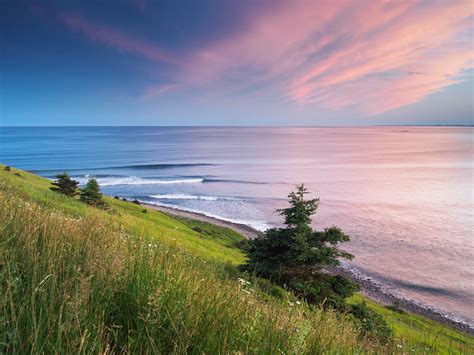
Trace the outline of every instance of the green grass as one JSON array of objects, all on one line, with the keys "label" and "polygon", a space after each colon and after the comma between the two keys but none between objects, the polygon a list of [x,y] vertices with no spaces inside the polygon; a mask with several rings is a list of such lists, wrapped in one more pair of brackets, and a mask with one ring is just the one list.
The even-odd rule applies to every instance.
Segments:
[{"label": "green grass", "polygon": [[406,349],[410,348],[410,344],[415,344],[418,349],[428,350],[431,349],[444,353],[459,353],[468,352],[472,353],[474,350],[474,337],[422,316],[407,312],[392,310],[382,305],[365,298],[362,295],[358,294],[350,298],[349,303],[358,303],[365,301],[369,307],[378,313],[382,314],[393,329],[397,344],[401,345]]},{"label": "green grass", "polygon": [[412,348],[417,352],[439,352],[472,353],[474,348],[472,337],[418,316],[393,312],[371,302],[369,306],[384,314],[396,333],[397,342],[383,347],[371,340],[361,338],[355,326],[345,316],[296,303],[290,294],[276,297],[263,293],[255,285],[239,282],[236,267],[246,258],[235,245],[244,238],[231,230],[201,222],[172,217],[154,210],[143,213],[143,206],[106,197],[106,202],[112,206],[112,212],[86,206],[77,200],[49,191],[49,180],[15,169],[7,173],[0,165],[0,345],[0,353],[208,353],[308,353],[410,352]]}]

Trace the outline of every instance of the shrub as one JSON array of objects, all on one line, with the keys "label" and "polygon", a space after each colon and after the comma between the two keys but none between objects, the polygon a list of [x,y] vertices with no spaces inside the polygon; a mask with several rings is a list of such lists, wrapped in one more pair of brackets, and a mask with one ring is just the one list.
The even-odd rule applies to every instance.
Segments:
[{"label": "shrub", "polygon": [[11,171],[11,167],[9,166],[5,166],[4,170],[8,172],[10,172]]},{"label": "shrub", "polygon": [[114,199],[120,200],[120,197],[116,195],[115,194]]},{"label": "shrub", "polygon": [[16,172],[13,174],[18,177],[23,177],[20,173]]},{"label": "shrub", "polygon": [[147,214],[148,212],[148,210],[146,209],[144,209],[140,212]]},{"label": "shrub", "polygon": [[401,314],[405,313],[405,311],[400,308],[400,302],[397,300],[395,300],[391,305],[387,305],[386,308],[390,310]]},{"label": "shrub", "polygon": [[359,290],[359,286],[353,282],[339,275],[321,274],[316,274],[311,279],[307,280],[296,279],[291,281],[288,286],[297,296],[305,299],[308,303],[317,304],[324,304],[324,306],[340,310],[345,309],[345,298],[349,297]]},{"label": "shrub", "polygon": [[381,344],[385,344],[389,343],[392,339],[393,333],[391,329],[388,325],[383,316],[368,308],[365,302],[360,303],[349,306],[349,313],[353,316],[355,321],[360,327],[361,332],[362,336],[367,336],[372,337],[378,340]]},{"label": "shrub", "polygon": [[239,248],[240,249],[245,252],[247,252],[250,250],[251,242],[247,239],[243,239],[241,240],[240,240],[235,243],[235,247]]},{"label": "shrub", "polygon": [[75,197],[78,193],[78,188],[79,182],[75,180],[71,179],[71,178],[67,172],[64,172],[64,173],[56,175],[56,181],[52,183],[53,187],[50,187],[51,190],[65,195],[71,197]]}]

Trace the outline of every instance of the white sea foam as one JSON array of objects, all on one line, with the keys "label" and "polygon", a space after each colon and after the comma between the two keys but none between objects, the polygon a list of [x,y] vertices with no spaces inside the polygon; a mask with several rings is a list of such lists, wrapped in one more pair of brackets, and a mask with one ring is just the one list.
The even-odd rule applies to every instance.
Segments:
[{"label": "white sea foam", "polygon": [[163,194],[161,195],[150,195],[151,198],[162,200],[197,200],[216,201],[220,199],[221,198],[214,196],[195,195],[183,194]]},{"label": "white sea foam", "polygon": [[263,232],[271,227],[270,225],[263,221],[256,220],[252,220],[234,219],[225,217],[211,213],[203,211],[183,207],[170,204],[163,203],[155,201],[144,201],[140,200],[140,202],[152,205],[167,207],[188,212],[201,214],[209,217],[229,222],[239,224],[245,225],[255,229],[256,230]]},{"label": "white sea foam", "polygon": [[160,200],[193,200],[216,201],[234,201],[238,199],[232,197],[226,196],[215,196],[199,195],[195,195],[176,193],[178,194],[168,194],[150,195],[149,197]]},{"label": "white sea foam", "polygon": [[[147,179],[139,177],[131,176],[125,177],[100,177],[96,178],[96,179],[100,186],[105,186],[128,185],[142,185],[165,184],[183,184],[202,183],[204,179],[200,178],[187,178],[165,179]],[[88,183],[89,175],[84,177],[76,177],[77,180],[82,184]]]}]

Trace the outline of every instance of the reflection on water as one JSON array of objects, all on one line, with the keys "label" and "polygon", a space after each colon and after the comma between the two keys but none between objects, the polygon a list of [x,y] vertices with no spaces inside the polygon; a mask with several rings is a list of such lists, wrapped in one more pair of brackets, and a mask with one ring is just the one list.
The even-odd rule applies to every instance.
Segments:
[{"label": "reflection on water", "polygon": [[275,128],[116,128],[0,128],[1,162],[34,171],[46,176],[53,176],[56,171],[68,169],[83,182],[90,175],[96,175],[106,193],[139,198],[148,202],[171,205],[243,222],[261,229],[281,223],[274,210],[285,205],[285,198],[294,185],[303,182],[322,200],[313,222],[319,228],[336,224],[352,236],[352,243],[346,247],[357,256],[351,264],[406,296],[437,307],[443,311],[473,322],[474,296],[473,239],[473,128],[420,127],[322,128],[295,127]]}]

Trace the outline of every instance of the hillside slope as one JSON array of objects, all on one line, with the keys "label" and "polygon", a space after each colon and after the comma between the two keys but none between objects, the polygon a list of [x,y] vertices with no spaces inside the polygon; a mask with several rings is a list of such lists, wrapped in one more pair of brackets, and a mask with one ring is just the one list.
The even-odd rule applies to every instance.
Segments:
[{"label": "hillside slope", "polygon": [[358,331],[346,316],[309,307],[295,300],[292,295],[268,284],[261,285],[240,279],[236,268],[245,258],[236,245],[244,237],[226,228],[174,218],[138,205],[106,197],[106,202],[112,206],[112,211],[103,211],[50,191],[49,180],[15,169],[7,173],[0,164],[0,281],[2,285],[0,296],[0,353],[50,352],[79,353],[121,352],[148,353],[298,353],[379,351],[472,352],[474,348],[472,337],[414,315],[396,313],[375,304],[369,304],[385,314],[395,329],[396,339],[393,344],[382,346],[360,336]]}]

